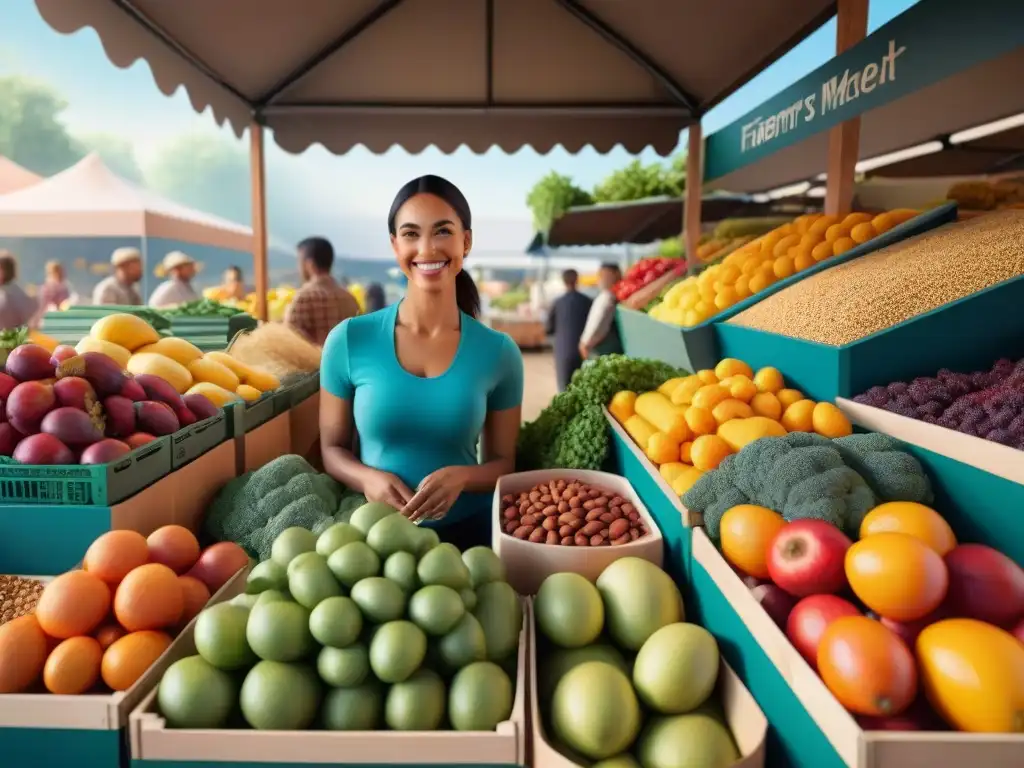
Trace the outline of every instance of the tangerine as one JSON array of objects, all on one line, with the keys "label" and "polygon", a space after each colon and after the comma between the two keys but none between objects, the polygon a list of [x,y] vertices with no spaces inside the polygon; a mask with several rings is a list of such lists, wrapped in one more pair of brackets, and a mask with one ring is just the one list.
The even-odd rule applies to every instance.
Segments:
[{"label": "tangerine", "polygon": [[115,642],[104,652],[101,663],[101,675],[104,683],[114,691],[125,691],[132,687],[138,680],[172,643],[170,636],[163,632],[147,630],[127,634]]},{"label": "tangerine", "polygon": [[146,538],[136,531],[130,530],[113,530],[99,536],[88,548],[83,559],[83,569],[96,576],[108,584],[116,585],[133,569],[150,561]]},{"label": "tangerine", "polygon": [[46,661],[43,671],[43,681],[46,688],[52,693],[62,695],[78,695],[84,693],[93,687],[99,678],[103,649],[95,638],[82,636],[65,639],[50,654]]},{"label": "tangerine", "polygon": [[97,576],[83,570],[75,570],[62,574],[46,585],[37,604],[35,614],[43,631],[54,638],[61,639],[90,634],[107,616],[111,605],[111,595],[109,586]]},{"label": "tangerine", "polygon": [[179,525],[166,525],[151,533],[146,540],[148,548],[150,562],[164,564],[180,575],[186,572],[196,563],[200,553],[200,545],[194,534],[189,529]]},{"label": "tangerine", "polygon": [[114,598],[114,612],[117,619],[128,632],[161,629],[175,625],[181,618],[184,608],[184,595],[177,574],[165,565],[153,563],[137,567],[125,577],[117,588]]}]

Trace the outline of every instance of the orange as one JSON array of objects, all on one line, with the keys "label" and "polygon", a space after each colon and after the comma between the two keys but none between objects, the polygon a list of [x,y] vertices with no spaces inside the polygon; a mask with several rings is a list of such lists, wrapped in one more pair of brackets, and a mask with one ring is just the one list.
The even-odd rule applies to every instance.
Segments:
[{"label": "orange", "polygon": [[707,384],[714,384],[718,383],[718,378],[713,369],[702,369],[695,374],[702,383]]},{"label": "orange", "polygon": [[728,386],[731,397],[747,403],[757,394],[757,387],[749,377],[737,375],[731,378]]},{"label": "orange", "polygon": [[86,692],[94,686],[99,679],[101,662],[103,651],[98,641],[91,637],[78,636],[64,640],[52,651],[46,661],[43,671],[44,686],[52,693],[62,695],[78,695]]},{"label": "orange", "polygon": [[178,622],[184,610],[184,596],[177,574],[166,566],[159,564],[148,564],[135,569],[126,576],[117,589],[114,598],[114,613],[118,620],[129,632],[160,629],[172,626]]},{"label": "orange", "polygon": [[772,392],[762,391],[753,397],[750,403],[750,407],[755,415],[763,416],[777,421],[782,416],[782,406],[778,399]]},{"label": "orange", "polygon": [[645,450],[645,454],[650,461],[656,465],[675,461],[679,455],[679,442],[669,435],[662,432],[655,432],[649,439]]},{"label": "orange", "polygon": [[734,398],[729,398],[717,404],[712,410],[712,414],[719,425],[736,418],[747,418],[753,415],[753,411],[749,405],[742,401]]},{"label": "orange", "polygon": [[753,380],[759,391],[775,393],[784,388],[785,384],[782,374],[775,367],[764,367],[757,371]]},{"label": "orange", "polygon": [[798,253],[794,260],[794,267],[797,272],[808,269],[816,263],[812,255],[810,250]]},{"label": "orange", "polygon": [[776,277],[780,279],[784,279],[792,275],[795,270],[793,259],[786,254],[775,259],[773,263],[773,272]]},{"label": "orange", "polygon": [[828,624],[820,639],[817,654],[818,671],[825,685],[847,710],[857,715],[876,716],[889,716],[898,714],[908,708],[916,697],[918,680],[914,657],[904,643],[891,631],[875,620],[864,616],[844,616]]},{"label": "orange", "polygon": [[35,615],[26,615],[12,620],[0,626],[0,694],[19,693],[30,687],[37,679],[41,673],[47,656],[47,639]]},{"label": "orange", "polygon": [[834,256],[838,256],[850,250],[856,246],[855,241],[849,237],[842,237],[837,239],[832,243],[833,253]]},{"label": "orange", "polygon": [[718,426],[711,411],[707,408],[693,405],[688,407],[684,415],[685,420],[694,435],[707,435],[715,432]]},{"label": "orange", "polygon": [[786,525],[786,521],[777,513],[765,507],[749,504],[730,507],[724,514],[720,523],[720,542],[723,555],[728,562],[748,575],[761,579],[768,579],[769,575],[766,564],[766,557],[770,543],[779,530]]},{"label": "orange", "polygon": [[812,423],[814,431],[825,437],[832,438],[844,437],[852,434],[852,426],[850,422],[840,409],[832,403],[826,402],[819,402],[814,407],[812,414]]},{"label": "orange", "polygon": [[96,631],[94,635],[100,646],[104,650],[126,634],[124,628],[114,622],[102,624]]},{"label": "orange", "polygon": [[863,222],[856,225],[851,229],[850,236],[853,241],[858,244],[864,243],[872,239],[877,234],[871,222]]},{"label": "orange", "polygon": [[940,605],[948,589],[948,572],[942,557],[926,544],[909,534],[896,532],[882,532],[859,540],[848,549],[845,558],[845,570],[850,586],[857,597],[871,610],[882,617],[898,621],[913,621],[925,617]]},{"label": "orange", "polygon": [[116,585],[129,571],[150,561],[146,538],[136,531],[126,530],[114,530],[99,536],[88,548],[83,559],[83,569],[111,585]]},{"label": "orange", "polygon": [[1008,633],[984,622],[968,619],[947,619],[928,626],[918,636],[916,648],[922,686],[929,701],[944,720],[958,730],[970,733],[1024,733],[1024,644]]},{"label": "orange", "polygon": [[908,534],[923,542],[943,557],[958,545],[956,537],[948,523],[933,509],[922,504],[914,502],[888,502],[875,507],[866,515],[861,524],[859,534],[860,539],[883,532],[896,532]]},{"label": "orange", "polygon": [[164,564],[180,575],[186,572],[196,563],[200,553],[199,542],[191,531],[183,526],[177,525],[166,525],[151,533],[147,539],[150,562]]},{"label": "orange", "polygon": [[804,395],[799,390],[786,388],[775,393],[777,398],[784,409],[788,408],[791,404],[805,398]]},{"label": "orange", "polygon": [[141,631],[128,634],[116,641],[104,652],[101,663],[101,675],[104,683],[114,691],[124,691],[130,689],[171,644],[171,637],[165,633],[157,631]]},{"label": "orange", "polygon": [[60,575],[46,585],[38,602],[35,614],[43,631],[52,637],[62,639],[89,634],[106,618],[111,604],[110,588],[101,579],[89,572],[77,570]]},{"label": "orange", "polygon": [[704,471],[708,471],[717,467],[732,451],[728,443],[718,435],[709,434],[696,437],[691,447],[691,456],[694,468]]},{"label": "orange", "polygon": [[730,397],[730,391],[725,387],[718,383],[703,386],[695,393],[692,399],[692,405],[710,410],[714,408],[717,404]]},{"label": "orange", "polygon": [[744,376],[751,379],[753,375],[753,369],[746,363],[741,360],[733,358],[723,358],[716,366],[714,371],[719,380],[738,375]]},{"label": "orange", "polygon": [[781,419],[782,426],[789,432],[809,432],[813,431],[813,412],[815,404],[812,400],[806,399],[802,399],[786,407]]},{"label": "orange", "polygon": [[823,241],[814,246],[811,253],[812,258],[817,262],[827,259],[833,256],[832,244],[826,241]]}]

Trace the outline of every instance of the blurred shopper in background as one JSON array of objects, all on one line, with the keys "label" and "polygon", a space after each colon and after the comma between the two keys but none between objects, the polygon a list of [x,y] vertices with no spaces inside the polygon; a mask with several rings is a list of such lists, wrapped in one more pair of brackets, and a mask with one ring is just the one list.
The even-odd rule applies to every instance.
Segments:
[{"label": "blurred shopper in background", "polygon": [[125,247],[114,251],[111,257],[111,263],[114,273],[98,283],[93,292],[93,305],[141,306],[143,302],[137,286],[142,277],[142,254],[137,248]]},{"label": "blurred shopper in background", "polygon": [[62,304],[70,298],[72,291],[66,280],[63,266],[59,261],[51,260],[45,264],[45,280],[38,293],[40,315],[50,311],[59,310]]},{"label": "blurred shopper in background", "polygon": [[8,251],[0,249],[0,330],[4,330],[16,328],[23,326],[32,326],[38,312],[38,303],[25,292],[17,282],[18,263],[16,257]]},{"label": "blurred shopper in background", "polygon": [[365,311],[367,314],[384,308],[387,304],[383,286],[377,282],[372,282],[367,287],[364,300],[365,306]]},{"label": "blurred shopper in background", "polygon": [[562,273],[562,277],[566,292],[554,302],[547,319],[546,332],[548,336],[553,336],[553,342],[558,390],[563,392],[568,385],[573,373],[581,366],[583,359],[580,353],[582,336],[591,307],[592,300],[577,290],[578,276],[576,270],[569,269]]},{"label": "blurred shopper in background", "polygon": [[156,308],[175,306],[200,299],[199,295],[193,287],[191,281],[195,278],[196,268],[194,260],[183,252],[175,251],[167,254],[162,263],[163,268],[168,278],[155,289],[149,300],[149,306]]},{"label": "blurred shopper in background", "polygon": [[240,267],[234,265],[225,270],[223,277],[223,282],[218,292],[219,298],[223,300],[233,299],[240,301],[245,299],[247,292],[245,287],[243,274]]},{"label": "blurred shopper in background", "polygon": [[620,267],[613,263],[607,263],[602,265],[599,271],[599,281],[600,293],[593,302],[579,343],[579,353],[582,359],[615,353],[622,353],[623,349],[615,320],[617,300],[611,288],[622,278]]},{"label": "blurred shopper in background", "polygon": [[329,241],[321,237],[311,237],[299,243],[297,250],[300,273],[304,281],[286,310],[285,323],[317,345],[322,347],[331,330],[344,320],[360,313],[359,306],[352,294],[336,282],[331,273],[334,261],[334,249]]}]

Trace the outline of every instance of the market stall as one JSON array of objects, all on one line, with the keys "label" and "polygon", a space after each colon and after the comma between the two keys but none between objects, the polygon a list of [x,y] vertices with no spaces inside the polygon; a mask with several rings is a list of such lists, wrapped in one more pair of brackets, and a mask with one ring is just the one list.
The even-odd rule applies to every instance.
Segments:
[{"label": "market stall", "polygon": [[0,156],[0,196],[21,190],[31,186],[41,181],[42,177],[24,168],[5,157]]}]

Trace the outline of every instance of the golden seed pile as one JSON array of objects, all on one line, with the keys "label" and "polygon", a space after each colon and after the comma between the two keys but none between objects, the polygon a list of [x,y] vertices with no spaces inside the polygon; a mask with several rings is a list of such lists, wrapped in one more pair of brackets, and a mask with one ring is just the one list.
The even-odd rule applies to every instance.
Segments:
[{"label": "golden seed pile", "polygon": [[0,625],[33,612],[45,585],[41,581],[10,575],[0,575]]},{"label": "golden seed pile", "polygon": [[948,225],[812,275],[736,315],[728,323],[834,346],[845,345],[1024,273],[1024,211],[1006,210]]}]

